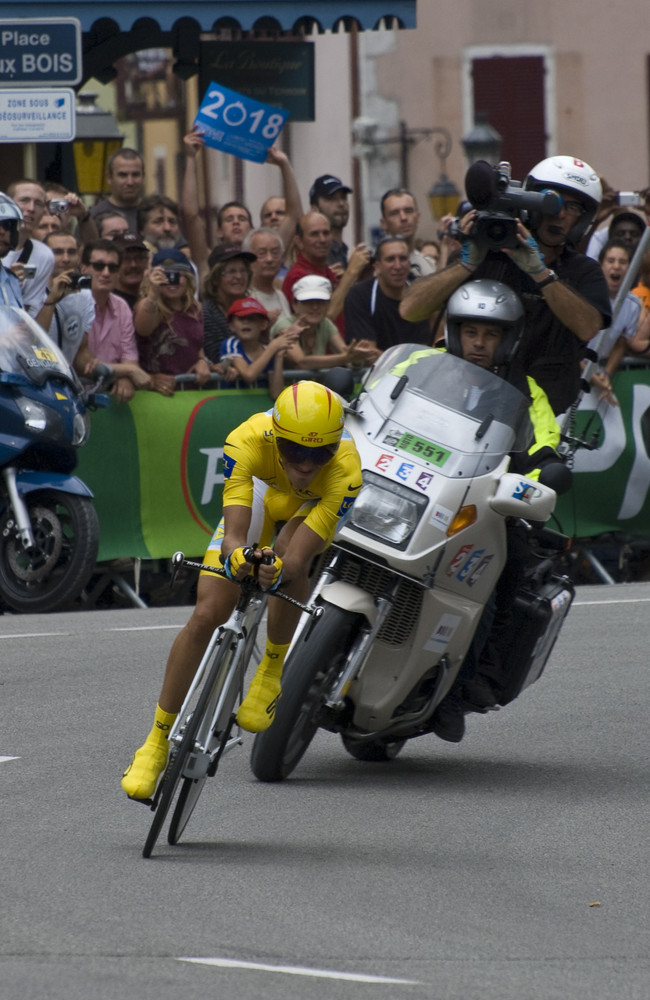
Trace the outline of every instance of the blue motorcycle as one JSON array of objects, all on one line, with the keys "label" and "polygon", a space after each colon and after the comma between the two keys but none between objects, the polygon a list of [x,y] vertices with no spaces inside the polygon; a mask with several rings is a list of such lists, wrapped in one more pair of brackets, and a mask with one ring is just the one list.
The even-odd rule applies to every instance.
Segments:
[{"label": "blue motorcycle", "polygon": [[89,432],[88,408],[107,404],[107,398],[96,395],[97,384],[85,389],[59,349],[24,310],[8,306],[0,306],[0,601],[17,612],[49,612],[63,609],[81,594],[94,569],[98,550],[99,525],[90,490],[73,472],[77,462],[77,449],[86,442]]}]

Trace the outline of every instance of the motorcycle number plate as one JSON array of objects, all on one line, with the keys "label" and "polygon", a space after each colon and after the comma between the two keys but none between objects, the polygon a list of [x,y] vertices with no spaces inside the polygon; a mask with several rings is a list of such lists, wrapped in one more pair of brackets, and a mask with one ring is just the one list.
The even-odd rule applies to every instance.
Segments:
[{"label": "motorcycle number plate", "polygon": [[440,445],[422,438],[412,433],[402,433],[398,439],[395,446],[399,449],[415,456],[438,467],[442,467],[446,462],[452,453]]}]

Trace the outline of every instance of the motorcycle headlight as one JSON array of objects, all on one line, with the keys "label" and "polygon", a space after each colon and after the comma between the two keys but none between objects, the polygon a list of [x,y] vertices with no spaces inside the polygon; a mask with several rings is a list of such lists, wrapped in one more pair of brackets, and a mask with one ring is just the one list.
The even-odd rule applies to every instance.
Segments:
[{"label": "motorcycle headlight", "polygon": [[76,447],[81,447],[88,439],[90,431],[90,421],[87,413],[81,413],[77,412],[74,417],[73,424],[73,437],[72,444]]},{"label": "motorcycle headlight", "polygon": [[428,503],[426,496],[418,494],[406,487],[372,473],[363,471],[364,484],[360,493],[351,510],[346,526],[375,538],[382,543],[401,549],[406,547]]},{"label": "motorcycle headlight", "polygon": [[48,426],[48,419],[51,419],[52,412],[49,407],[44,406],[30,399],[23,397],[19,397],[16,402],[22,413],[26,427],[32,431],[40,433],[46,430]]}]

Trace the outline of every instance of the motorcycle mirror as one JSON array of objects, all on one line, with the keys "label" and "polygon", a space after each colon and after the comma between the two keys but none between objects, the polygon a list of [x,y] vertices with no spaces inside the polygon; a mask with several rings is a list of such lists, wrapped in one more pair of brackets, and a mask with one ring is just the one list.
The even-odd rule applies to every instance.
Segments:
[{"label": "motorcycle mirror", "polygon": [[328,370],[322,371],[318,376],[318,381],[327,388],[349,401],[354,394],[355,382],[353,373],[349,369],[342,367],[335,367]]},{"label": "motorcycle mirror", "polygon": [[538,480],[541,484],[554,490],[556,494],[561,495],[569,491],[572,486],[573,472],[567,466],[560,462],[553,462],[544,466],[541,471]]}]

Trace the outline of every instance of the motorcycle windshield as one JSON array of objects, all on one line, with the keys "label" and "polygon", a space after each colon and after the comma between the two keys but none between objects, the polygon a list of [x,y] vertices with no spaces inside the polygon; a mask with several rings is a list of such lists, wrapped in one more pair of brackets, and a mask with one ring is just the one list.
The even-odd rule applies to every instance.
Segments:
[{"label": "motorcycle windshield", "polygon": [[74,386],[76,382],[75,375],[61,351],[42,329],[25,311],[15,307],[4,305],[0,307],[0,371],[25,376],[36,385],[41,385],[50,377],[62,378]]},{"label": "motorcycle windshield", "polygon": [[[359,411],[366,415],[368,401],[383,420],[378,435],[379,440],[387,444],[395,443],[399,448],[440,466],[440,471],[447,475],[472,475],[471,468],[460,458],[472,455],[502,456],[507,453],[526,450],[532,442],[533,432],[528,413],[529,401],[518,389],[489,371],[442,351],[413,344],[395,346],[385,352],[366,377],[363,388],[368,395],[361,397]],[[441,458],[436,461],[434,448],[438,448]]]}]

